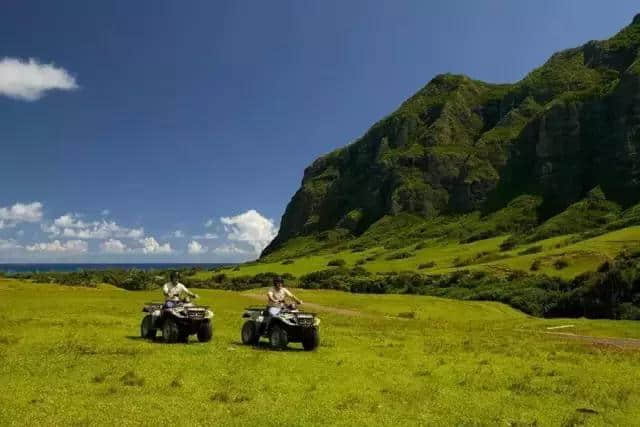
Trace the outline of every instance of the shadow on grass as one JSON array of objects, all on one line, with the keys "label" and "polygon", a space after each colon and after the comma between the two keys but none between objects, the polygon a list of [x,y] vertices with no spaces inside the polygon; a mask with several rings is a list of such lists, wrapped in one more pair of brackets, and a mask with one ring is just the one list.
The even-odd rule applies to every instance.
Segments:
[{"label": "shadow on grass", "polygon": [[261,341],[254,345],[250,346],[246,345],[239,341],[234,341],[229,344],[234,346],[241,347],[251,347],[257,350],[269,351],[280,352],[280,351],[285,352],[304,352],[304,349],[295,347],[291,347],[291,344],[284,349],[275,349],[270,346],[269,342],[265,341]]},{"label": "shadow on grass", "polygon": [[156,344],[174,345],[201,344],[209,344],[207,343],[202,343],[194,339],[191,339],[187,342],[165,343],[161,336],[156,337],[153,339],[148,339],[138,336],[126,335],[125,338],[132,341],[144,342],[148,342]]}]

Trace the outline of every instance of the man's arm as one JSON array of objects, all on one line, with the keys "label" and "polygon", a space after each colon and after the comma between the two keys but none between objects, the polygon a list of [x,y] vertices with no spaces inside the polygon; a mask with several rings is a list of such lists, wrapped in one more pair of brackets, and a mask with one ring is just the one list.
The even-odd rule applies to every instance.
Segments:
[{"label": "man's arm", "polygon": [[181,288],[181,291],[185,293],[189,296],[193,298],[197,297],[197,295],[189,290],[187,287],[182,284],[180,284]]},{"label": "man's arm", "polygon": [[302,301],[299,299],[292,293],[287,289],[285,289],[285,294],[292,299],[298,304],[302,304]]},{"label": "man's arm", "polygon": [[169,293],[168,284],[164,284],[162,289],[163,293],[163,294],[165,297],[169,297]]}]

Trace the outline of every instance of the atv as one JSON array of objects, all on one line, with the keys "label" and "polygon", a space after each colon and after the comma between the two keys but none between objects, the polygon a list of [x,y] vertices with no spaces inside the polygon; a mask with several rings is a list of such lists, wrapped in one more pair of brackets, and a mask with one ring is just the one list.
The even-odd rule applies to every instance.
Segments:
[{"label": "atv", "polygon": [[207,342],[211,340],[213,335],[213,313],[208,307],[196,305],[190,302],[188,298],[177,302],[169,301],[164,303],[154,302],[145,304],[142,311],[148,313],[143,319],[141,323],[140,330],[141,337],[147,339],[155,339],[158,330],[162,331],[162,339],[167,343],[183,342],[184,343],[188,342],[189,335],[196,334],[199,342]]},{"label": "atv", "polygon": [[319,327],[320,319],[313,313],[299,311],[295,305],[286,305],[277,315],[271,316],[264,307],[247,307],[242,317],[247,319],[242,326],[241,335],[242,343],[246,345],[257,345],[261,337],[268,337],[271,348],[278,349],[285,349],[289,342],[301,342],[304,350],[309,351],[316,349],[319,344]]}]

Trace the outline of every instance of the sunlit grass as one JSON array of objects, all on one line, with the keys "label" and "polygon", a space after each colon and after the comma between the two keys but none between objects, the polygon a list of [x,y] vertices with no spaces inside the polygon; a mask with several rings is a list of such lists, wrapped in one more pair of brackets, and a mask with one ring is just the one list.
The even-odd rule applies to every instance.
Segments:
[{"label": "sunlit grass", "polygon": [[[332,260],[343,259],[348,267],[360,266],[370,272],[419,271],[423,274],[435,274],[448,273],[460,269],[496,271],[519,271],[530,272],[534,261],[539,260],[540,269],[536,272],[569,279],[587,271],[593,271],[603,262],[611,259],[624,250],[637,247],[640,242],[640,227],[634,226],[615,231],[575,243],[570,243],[572,235],[560,236],[521,246],[508,251],[502,251],[500,245],[510,236],[502,236],[464,244],[457,242],[444,242],[433,239],[423,241],[420,249],[415,249],[416,245],[396,250],[375,247],[359,252],[348,250],[300,257],[285,263],[281,261],[254,263],[220,270],[229,276],[253,275],[264,272],[289,273],[297,277],[311,272],[329,268],[327,264]],[[553,263],[562,257],[568,261],[568,267],[558,270]],[[540,253],[521,254],[525,249],[541,245]],[[194,278],[201,279],[211,278],[213,272],[197,272]],[[409,252],[409,257],[398,259],[388,259],[397,252]],[[435,263],[433,267],[421,270],[420,266],[427,263]],[[364,263],[357,262],[364,259]]]},{"label": "sunlit grass", "polygon": [[[295,290],[303,300],[327,307],[358,309],[363,315],[342,315],[320,308],[322,343],[316,352],[289,351],[281,352],[239,346],[242,307],[261,302],[250,295],[263,294],[264,289],[241,293],[201,290],[202,303],[212,306],[216,314],[214,341],[208,344],[168,345],[137,339],[142,303],[159,298],[158,292],[130,292],[106,286],[90,289],[2,280],[0,286],[0,424],[69,425],[116,425],[165,424],[179,420],[184,424],[251,425],[442,425],[471,424],[494,425],[559,425],[572,423],[632,425],[640,415],[640,385],[632,374],[640,361],[640,353],[590,345],[544,334],[548,326],[574,324],[572,331],[597,335],[640,337],[640,328],[633,322],[552,319],[534,319],[499,303],[470,302],[406,295],[354,295],[340,292]],[[413,313],[414,319],[400,318],[399,313]]]}]

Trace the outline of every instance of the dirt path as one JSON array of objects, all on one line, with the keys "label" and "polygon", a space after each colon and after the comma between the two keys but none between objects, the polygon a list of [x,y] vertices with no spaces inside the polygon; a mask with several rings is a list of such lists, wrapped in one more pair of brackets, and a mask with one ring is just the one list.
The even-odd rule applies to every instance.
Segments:
[{"label": "dirt path", "polygon": [[[626,350],[632,349],[636,350],[640,350],[640,339],[607,337],[597,337],[577,334],[566,332],[558,332],[546,331],[542,334],[549,335],[561,338],[580,341],[596,346],[613,347]],[[304,308],[321,312],[327,312],[347,316],[369,318],[392,318],[400,320],[405,320],[396,317],[371,314],[352,309],[339,308],[312,303],[304,303]],[[265,295],[250,293],[243,293],[243,295],[256,300],[265,301]],[[573,325],[554,327],[556,328],[573,327]]]},{"label": "dirt path", "polygon": [[610,347],[614,347],[627,350],[630,349],[640,349],[640,339],[607,337],[598,337],[574,334],[575,333],[559,332],[544,332],[544,334],[551,335],[567,339],[582,341],[592,345]]}]

